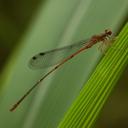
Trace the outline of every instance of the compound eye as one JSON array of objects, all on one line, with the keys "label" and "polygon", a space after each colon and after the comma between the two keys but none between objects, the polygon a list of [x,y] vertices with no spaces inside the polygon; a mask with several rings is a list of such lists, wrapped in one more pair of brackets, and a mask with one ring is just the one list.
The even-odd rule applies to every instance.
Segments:
[{"label": "compound eye", "polygon": [[107,33],[110,35],[112,35],[112,31],[111,30]]},{"label": "compound eye", "polygon": [[105,32],[107,35],[111,35],[112,33],[112,31],[110,29],[106,29]]}]

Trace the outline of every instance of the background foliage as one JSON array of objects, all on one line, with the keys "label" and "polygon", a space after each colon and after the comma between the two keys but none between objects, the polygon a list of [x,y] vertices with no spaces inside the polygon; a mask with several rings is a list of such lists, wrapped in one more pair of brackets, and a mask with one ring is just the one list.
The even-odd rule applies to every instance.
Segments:
[{"label": "background foliage", "polygon": [[[78,96],[83,85],[88,79],[95,68],[100,59],[102,54],[98,51],[96,46],[75,58],[58,71],[45,80],[40,87],[31,94],[15,112],[11,113],[9,111],[10,106],[18,100],[42,75],[50,69],[33,70],[28,68],[28,61],[36,53],[58,47],[70,44],[89,37],[92,35],[102,32],[107,28],[111,28],[114,33],[114,35],[117,34],[127,20],[128,2],[127,0],[113,0],[109,1],[101,0],[55,0],[35,0],[10,0],[12,1],[4,0],[0,2],[0,39],[0,55],[1,75],[0,108],[0,127],[5,128],[36,128],[34,127],[43,128],[56,128],[58,124],[74,100]],[[126,78],[128,73],[128,67],[119,81],[119,85],[116,88],[105,107],[97,125],[101,127],[118,127],[122,126],[127,127],[128,125],[126,120],[128,119],[127,108],[128,105],[126,100],[128,96],[126,92],[128,83]]]}]

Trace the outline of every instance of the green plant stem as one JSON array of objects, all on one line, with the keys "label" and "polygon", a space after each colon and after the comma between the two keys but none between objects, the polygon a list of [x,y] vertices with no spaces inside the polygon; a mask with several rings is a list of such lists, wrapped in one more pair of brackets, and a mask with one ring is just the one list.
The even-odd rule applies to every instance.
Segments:
[{"label": "green plant stem", "polygon": [[99,64],[86,84],[83,88],[79,95],[74,102],[71,107],[68,111],[63,119],[60,123],[58,127],[59,128],[91,128],[94,124],[96,120],[99,113],[103,107],[103,106],[120,77],[122,73],[126,67],[128,63],[128,23],[127,23],[121,32],[116,40],[109,49]]}]

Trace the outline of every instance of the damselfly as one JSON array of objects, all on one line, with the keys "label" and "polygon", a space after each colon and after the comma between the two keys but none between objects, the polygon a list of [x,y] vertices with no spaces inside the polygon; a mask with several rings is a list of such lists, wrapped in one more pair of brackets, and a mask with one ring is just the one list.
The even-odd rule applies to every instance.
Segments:
[{"label": "damselfly", "polygon": [[[103,32],[105,33],[100,33],[102,34],[92,36],[88,41],[85,41],[85,40],[75,44],[63,47],[63,48],[54,49],[46,52],[42,52],[32,57],[29,63],[30,67],[35,68],[42,68],[54,65],[56,66],[54,67],[47,73],[38,81],[19,99],[12,107],[10,110],[11,111],[15,110],[22,101],[31,93],[34,88],[38,86],[41,82],[53,72],[57,70],[60,67],[66,62],[83,51],[84,51],[90,48],[94,45],[99,42],[103,43],[110,42],[108,41],[111,35],[112,35],[112,31],[107,29]],[[72,54],[64,58],[63,57],[63,53],[66,51],[71,51],[69,50],[75,51]],[[48,62],[52,59],[50,58],[54,58],[55,57],[51,63]]]}]

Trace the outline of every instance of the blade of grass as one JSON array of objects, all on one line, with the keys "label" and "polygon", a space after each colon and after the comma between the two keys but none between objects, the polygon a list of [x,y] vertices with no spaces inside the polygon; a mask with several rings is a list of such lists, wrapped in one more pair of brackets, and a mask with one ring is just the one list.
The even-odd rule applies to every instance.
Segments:
[{"label": "blade of grass", "polygon": [[119,35],[117,39],[112,46],[107,52],[88,81],[82,90],[80,94],[71,107],[63,119],[60,123],[58,127],[61,128],[66,128],[64,127],[73,128],[91,128],[95,122],[97,117],[103,106],[108,97],[115,86],[118,80],[128,63],[128,23],[127,23]]}]

